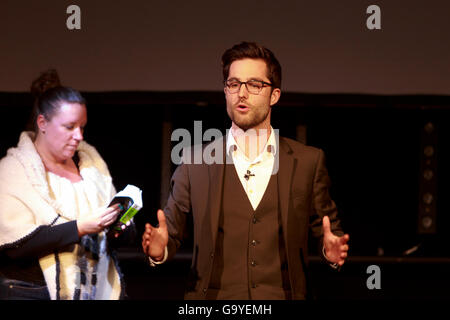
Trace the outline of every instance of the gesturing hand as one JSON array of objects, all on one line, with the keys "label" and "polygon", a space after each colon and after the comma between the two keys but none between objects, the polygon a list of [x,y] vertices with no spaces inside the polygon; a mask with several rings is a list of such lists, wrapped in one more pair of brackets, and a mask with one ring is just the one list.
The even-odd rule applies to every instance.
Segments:
[{"label": "gesturing hand", "polygon": [[168,233],[165,216],[163,210],[158,210],[157,215],[159,227],[155,228],[148,223],[145,226],[145,230],[142,237],[142,246],[144,253],[151,257],[154,261],[161,261],[164,257],[164,252],[168,242]]},{"label": "gesturing hand", "polygon": [[347,256],[347,252],[349,248],[347,243],[349,239],[349,234],[344,234],[346,235],[340,237],[333,234],[331,230],[329,217],[325,216],[322,221],[323,230],[324,234],[324,245],[326,258],[331,262],[336,263],[341,267],[344,263]]}]

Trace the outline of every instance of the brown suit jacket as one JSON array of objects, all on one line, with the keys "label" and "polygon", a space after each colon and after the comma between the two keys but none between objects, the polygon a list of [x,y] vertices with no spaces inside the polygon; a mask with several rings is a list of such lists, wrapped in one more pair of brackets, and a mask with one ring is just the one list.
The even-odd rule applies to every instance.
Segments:
[{"label": "brown suit jacket", "polygon": [[[289,275],[293,299],[306,299],[306,286],[305,271],[308,259],[308,235],[310,231],[320,242],[323,236],[322,227],[322,218],[326,215],[330,217],[332,231],[336,234],[342,235],[335,204],[330,197],[328,191],[330,182],[325,164],[324,154],[322,150],[304,145],[296,141],[287,138],[279,137],[279,181],[279,197],[283,232],[287,255]],[[208,289],[213,263],[221,204],[224,173],[224,164],[183,164],[178,167],[172,176],[170,193],[167,204],[164,209],[167,221],[169,233],[169,242],[168,246],[169,258],[173,256],[181,243],[186,224],[186,214],[193,213],[194,240],[193,257],[185,298],[190,299],[204,299]],[[222,148],[225,161],[225,138],[214,140],[212,147]]]}]

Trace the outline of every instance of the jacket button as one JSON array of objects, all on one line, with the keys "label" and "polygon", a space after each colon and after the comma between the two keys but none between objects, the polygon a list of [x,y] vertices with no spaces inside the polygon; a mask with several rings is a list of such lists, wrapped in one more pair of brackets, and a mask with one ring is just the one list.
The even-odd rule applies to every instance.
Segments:
[{"label": "jacket button", "polygon": [[202,288],[204,289],[202,290],[205,295],[207,291],[207,289],[206,288]]},{"label": "jacket button", "polygon": [[251,262],[251,266],[255,267],[256,265],[256,263],[253,259]]},{"label": "jacket button", "polygon": [[210,256],[211,259],[215,258],[214,257],[214,253],[211,253]]},{"label": "jacket button", "polygon": [[254,216],[252,220],[254,225],[255,223],[256,225],[257,221],[256,216],[255,218]]},{"label": "jacket button", "polygon": [[257,288],[257,284],[253,283],[252,283],[251,287],[253,288]]},{"label": "jacket button", "polygon": [[254,246],[256,246],[257,242],[256,240],[252,240],[251,244]]}]

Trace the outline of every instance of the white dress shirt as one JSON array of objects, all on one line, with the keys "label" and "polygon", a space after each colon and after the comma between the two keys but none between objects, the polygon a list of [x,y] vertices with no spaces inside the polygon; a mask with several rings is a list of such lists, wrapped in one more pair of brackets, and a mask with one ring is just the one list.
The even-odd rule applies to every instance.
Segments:
[{"label": "white dress shirt", "polygon": [[[239,146],[236,141],[232,133],[232,129],[229,130],[226,147],[226,151],[233,160],[233,163],[244,190],[245,191],[254,210],[257,208],[268,186],[272,173],[275,160],[275,156],[277,149],[276,141],[273,128],[271,126],[271,132],[267,142],[260,153],[256,157],[254,160],[250,160]],[[255,147],[254,145],[249,148]]]}]

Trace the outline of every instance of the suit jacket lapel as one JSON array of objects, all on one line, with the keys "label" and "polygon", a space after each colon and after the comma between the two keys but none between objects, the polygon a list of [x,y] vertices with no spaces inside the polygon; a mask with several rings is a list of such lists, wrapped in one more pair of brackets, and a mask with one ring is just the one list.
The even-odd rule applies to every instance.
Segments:
[{"label": "suit jacket lapel", "polygon": [[279,140],[278,157],[279,155],[278,176],[279,202],[282,221],[283,230],[285,245],[288,246],[288,235],[287,237],[288,224],[289,204],[292,185],[293,170],[296,163],[295,159],[292,155],[293,151],[283,138],[279,136]]},{"label": "suit jacket lapel", "polygon": [[224,177],[224,173],[226,157],[226,140],[224,136],[223,140],[223,144],[221,141],[217,141],[217,148],[222,148],[223,155],[222,159],[222,163],[207,165],[208,169],[209,183],[208,189],[209,189],[209,204],[206,209],[210,211],[206,213],[210,216],[212,240],[215,246],[216,235],[217,237],[218,224],[222,202],[223,185]]}]

